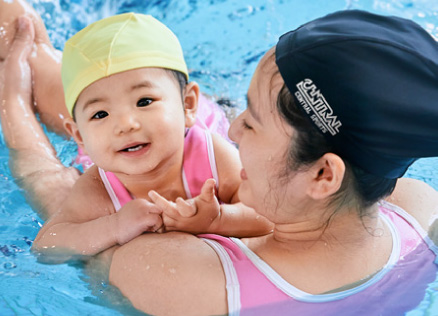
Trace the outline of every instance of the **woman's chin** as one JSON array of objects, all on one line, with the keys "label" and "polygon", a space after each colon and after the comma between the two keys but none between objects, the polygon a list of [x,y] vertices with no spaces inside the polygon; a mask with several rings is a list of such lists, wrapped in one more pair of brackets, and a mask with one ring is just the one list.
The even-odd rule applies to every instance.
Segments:
[{"label": "woman's chin", "polygon": [[254,199],[249,189],[243,184],[241,184],[238,191],[238,195],[240,202],[241,202],[247,206],[250,207],[254,208],[255,206]]}]

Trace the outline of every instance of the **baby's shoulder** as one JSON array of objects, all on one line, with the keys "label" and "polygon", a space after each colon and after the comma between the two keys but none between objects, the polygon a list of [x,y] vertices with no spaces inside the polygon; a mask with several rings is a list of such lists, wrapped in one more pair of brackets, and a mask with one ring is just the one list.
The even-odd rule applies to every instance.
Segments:
[{"label": "baby's shoulder", "polygon": [[237,202],[237,191],[241,182],[240,174],[242,166],[237,148],[230,143],[218,134],[212,134],[212,138],[214,146],[214,152],[219,182],[219,188],[218,192],[221,200],[229,204],[232,201]]},{"label": "baby's shoulder", "polygon": [[85,187],[89,190],[91,190],[97,188],[104,188],[103,182],[100,176],[97,166],[93,165],[84,172],[79,178],[75,185],[75,187],[80,188]]},{"label": "baby's shoulder", "polygon": [[86,172],[81,175],[73,187],[70,195],[66,202],[69,206],[79,207],[79,205],[84,205],[88,207],[101,208],[107,209],[112,206],[112,204],[98,171],[98,168],[95,166],[91,166]]}]

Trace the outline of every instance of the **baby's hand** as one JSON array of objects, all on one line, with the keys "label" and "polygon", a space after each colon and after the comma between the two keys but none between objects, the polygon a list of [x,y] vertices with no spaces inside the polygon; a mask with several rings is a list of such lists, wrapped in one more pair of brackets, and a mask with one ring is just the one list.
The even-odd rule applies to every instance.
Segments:
[{"label": "baby's hand", "polygon": [[220,205],[214,193],[215,187],[215,179],[208,179],[203,186],[200,195],[192,199],[185,200],[181,198],[177,198],[175,202],[176,203],[169,201],[154,191],[149,191],[149,196],[154,203],[162,210],[162,216],[164,225],[166,231],[181,231],[193,233],[195,234],[208,232],[211,225],[220,213]]},{"label": "baby's hand", "polygon": [[122,207],[119,212],[113,215],[115,219],[114,228],[114,233],[118,244],[122,245],[145,232],[157,232],[162,227],[163,223],[161,216],[161,211],[158,207],[144,199],[134,199]]}]

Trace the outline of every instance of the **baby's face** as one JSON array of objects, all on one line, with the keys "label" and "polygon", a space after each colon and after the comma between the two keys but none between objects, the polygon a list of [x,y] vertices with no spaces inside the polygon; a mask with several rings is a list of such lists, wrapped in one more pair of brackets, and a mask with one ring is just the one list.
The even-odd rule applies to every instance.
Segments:
[{"label": "baby's face", "polygon": [[158,68],[141,68],[113,75],[96,81],[81,92],[75,106],[75,112],[78,135],[77,140],[94,162],[98,166],[108,171],[127,174],[144,174],[158,171],[182,159],[185,128],[185,113],[180,88],[176,80],[170,73]]}]

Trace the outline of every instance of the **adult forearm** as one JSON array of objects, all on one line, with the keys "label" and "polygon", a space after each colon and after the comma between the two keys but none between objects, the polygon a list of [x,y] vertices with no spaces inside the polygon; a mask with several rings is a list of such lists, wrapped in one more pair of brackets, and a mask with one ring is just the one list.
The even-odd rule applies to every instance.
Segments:
[{"label": "adult forearm", "polygon": [[12,174],[18,186],[22,188],[26,198],[31,206],[43,220],[47,220],[58,211],[66,198],[71,192],[71,190],[80,175],[79,171],[72,167],[68,168],[62,165],[58,159],[45,155],[39,151],[34,151],[30,150],[10,150],[9,157],[9,163]]}]

